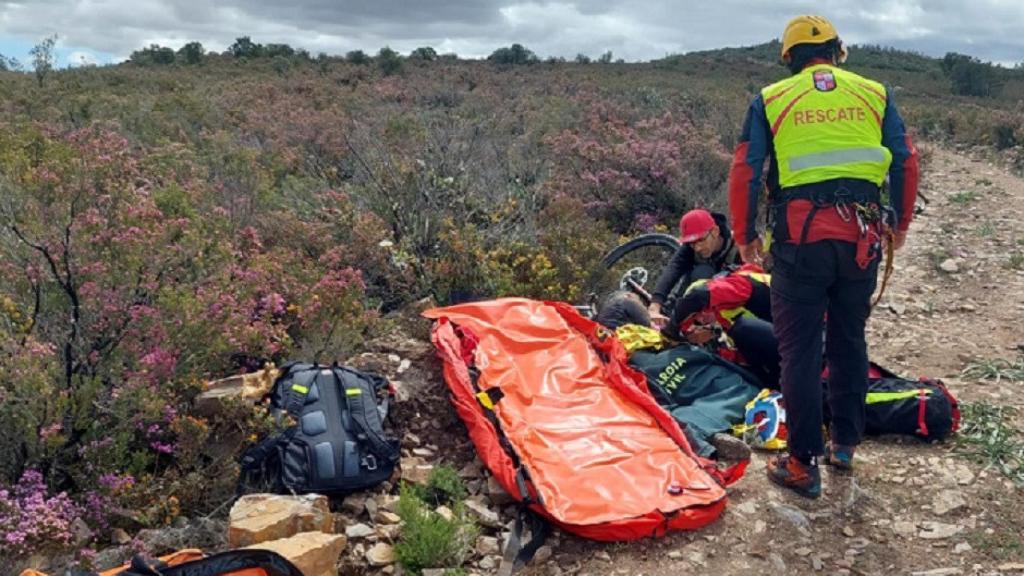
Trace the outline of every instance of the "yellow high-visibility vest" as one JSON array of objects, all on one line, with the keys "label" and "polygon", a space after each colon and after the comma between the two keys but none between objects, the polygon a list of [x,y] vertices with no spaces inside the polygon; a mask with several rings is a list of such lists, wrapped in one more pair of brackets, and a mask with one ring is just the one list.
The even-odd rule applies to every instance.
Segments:
[{"label": "yellow high-visibility vest", "polygon": [[881,144],[883,119],[887,95],[882,84],[830,65],[811,65],[798,74],[762,89],[767,118],[772,131],[781,187],[785,188],[840,178],[862,179],[881,185],[888,171],[892,158],[891,152]]}]

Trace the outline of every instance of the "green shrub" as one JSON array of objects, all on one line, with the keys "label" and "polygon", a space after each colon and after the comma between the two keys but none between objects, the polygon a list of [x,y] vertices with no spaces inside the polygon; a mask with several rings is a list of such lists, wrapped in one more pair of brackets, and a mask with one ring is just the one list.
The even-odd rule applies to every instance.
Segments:
[{"label": "green shrub", "polygon": [[1024,270],[1024,253],[1018,251],[1011,254],[1006,265],[1006,267],[1012,270]]},{"label": "green shrub", "polygon": [[466,489],[454,468],[445,465],[441,465],[434,468],[430,475],[426,486],[413,485],[410,489],[414,492],[415,496],[425,503],[432,506],[448,505],[460,502],[469,495]]},{"label": "green shrub", "polygon": [[1013,125],[1002,123],[993,127],[992,134],[993,143],[996,148],[1000,150],[1004,150],[1016,146],[1018,141]]},{"label": "green shrub", "polygon": [[492,54],[488,56],[487,60],[496,64],[511,65],[516,65],[533,64],[538,62],[538,58],[534,52],[526,48],[520,44],[517,43],[510,46],[497,49]]},{"label": "green shrub", "polygon": [[347,62],[357,65],[364,65],[370,63],[371,57],[361,50],[354,50],[346,53],[345,58]]},{"label": "green shrub", "polygon": [[464,505],[457,503],[452,507],[453,515],[450,520],[431,510],[428,506],[408,484],[402,485],[397,512],[404,522],[400,541],[394,546],[399,563],[412,574],[420,574],[424,568],[435,568],[458,567],[466,560],[479,533],[478,527],[468,515]]},{"label": "green shrub", "polygon": [[978,194],[974,191],[962,191],[954,194],[950,196],[950,201],[961,206],[969,205],[978,199]]},{"label": "green shrub", "polygon": [[386,76],[390,76],[401,72],[403,64],[401,56],[389,47],[386,46],[381,48],[376,57],[378,65],[382,73]]}]

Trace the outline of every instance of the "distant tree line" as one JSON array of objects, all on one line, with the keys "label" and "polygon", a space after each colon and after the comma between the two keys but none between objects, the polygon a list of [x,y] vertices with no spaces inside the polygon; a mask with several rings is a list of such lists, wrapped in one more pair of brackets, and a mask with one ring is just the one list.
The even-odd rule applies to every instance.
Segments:
[{"label": "distant tree line", "polygon": [[941,62],[942,70],[951,82],[951,89],[954,94],[968,96],[987,97],[994,96],[1002,86],[1002,80],[996,68],[990,64],[981,61],[977,58],[962,54],[951,52],[945,55]]},{"label": "distant tree line", "polygon": [[[531,50],[518,43],[514,43],[510,46],[497,49],[488,56],[487,60],[494,63],[504,65],[528,65],[540,62],[538,56]],[[608,50],[595,60],[599,63],[608,64],[613,62],[613,51]],[[588,64],[595,61],[585,54],[579,52],[573,61],[579,64]],[[564,57],[553,56],[546,59],[547,63],[563,63],[567,61]],[[616,63],[623,63],[623,59],[619,59]]]},{"label": "distant tree line", "polygon": [[[176,51],[174,49],[153,44],[148,47],[133,52],[128,60],[132,63],[142,65],[160,65],[181,64],[194,65],[201,64],[205,58],[214,53],[208,53],[200,42],[193,41],[186,44]],[[264,45],[255,42],[248,36],[239,37],[222,55],[238,58],[293,58],[312,59],[307,50],[294,48],[287,44],[273,43]]]},{"label": "distant tree line", "polygon": [[[296,59],[311,61],[325,61],[330,57],[322,51],[314,58],[307,50],[294,48],[287,44],[277,43],[259,44],[247,36],[238,37],[223,53],[208,52],[200,42],[194,41],[187,43],[177,50],[155,44],[132,52],[129,58],[130,63],[143,66],[180,64],[185,65],[200,65],[209,57],[231,57],[245,59],[276,59],[281,62]],[[385,75],[401,73],[403,61],[430,62],[441,60],[458,60],[458,55],[453,53],[440,54],[432,47],[426,46],[413,49],[406,58],[386,45],[374,57],[359,49],[347,52],[343,58],[346,62],[357,65],[376,64]],[[533,51],[518,43],[496,50],[487,57],[488,61],[503,65],[526,65],[538,63],[542,60]],[[579,64],[601,63],[608,64],[613,63],[613,52],[608,50],[595,59],[583,53],[578,53],[572,61]],[[0,55],[0,70],[20,70],[20,65],[16,60],[7,59]],[[566,63],[567,59],[560,56],[550,56],[545,61],[549,63]],[[624,63],[621,58],[614,63]]]},{"label": "distant tree line", "polygon": [[[275,61],[275,66],[287,67],[287,62],[295,59],[322,62],[330,57],[322,51],[314,59],[307,50],[294,48],[287,44],[276,43],[262,44],[255,42],[248,36],[238,37],[224,53],[207,52],[201,43],[193,41],[186,44],[176,51],[174,49],[153,44],[132,53],[128,61],[137,65],[170,65],[174,64],[197,65],[202,63],[209,57],[230,57],[242,59],[269,59]],[[428,46],[416,48],[406,57],[385,45],[374,57],[361,50],[353,50],[346,53],[343,59],[351,64],[360,65],[376,64],[385,75],[397,74],[402,71],[403,61],[426,62],[441,60],[458,60],[457,54],[440,54],[433,48]],[[0,66],[5,66],[6,62],[0,59]]]}]

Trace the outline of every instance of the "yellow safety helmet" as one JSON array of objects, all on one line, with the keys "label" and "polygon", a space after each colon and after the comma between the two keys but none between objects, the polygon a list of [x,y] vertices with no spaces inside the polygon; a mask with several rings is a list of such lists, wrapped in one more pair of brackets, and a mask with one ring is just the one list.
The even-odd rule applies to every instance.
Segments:
[{"label": "yellow safety helmet", "polygon": [[799,44],[822,44],[834,39],[839,41],[840,48],[839,63],[845,61],[847,54],[847,50],[840,39],[836,30],[830,21],[823,17],[814,15],[802,15],[794,18],[787,24],[782,37],[781,57],[783,61],[789,61],[789,52],[792,47]]}]

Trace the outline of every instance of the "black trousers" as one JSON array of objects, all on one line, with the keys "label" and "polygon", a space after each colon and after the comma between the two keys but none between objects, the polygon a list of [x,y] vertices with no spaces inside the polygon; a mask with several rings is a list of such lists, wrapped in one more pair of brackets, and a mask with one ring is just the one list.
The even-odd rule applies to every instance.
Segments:
[{"label": "black trousers", "polygon": [[865,270],[855,264],[855,243],[827,240],[801,245],[774,243],[771,250],[774,261],[771,287],[774,333],[778,341],[781,369],[781,386],[786,405],[789,453],[803,460],[823,454],[822,349],[824,344],[829,373],[827,402],[831,415],[830,439],[837,444],[853,446],[859,444],[863,433],[868,364],[865,327],[870,311],[870,298],[876,287],[878,267],[877,259]]},{"label": "black trousers", "polygon": [[741,355],[747,364],[747,368],[759,378],[763,387],[778,391],[780,376],[780,359],[778,351],[778,343],[773,333],[773,324],[756,317],[743,317],[737,318],[727,332]]}]

